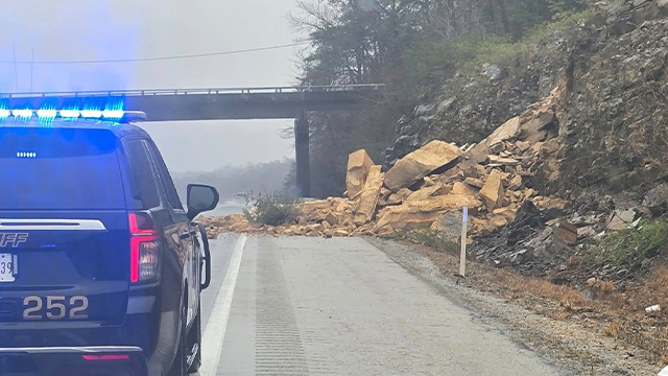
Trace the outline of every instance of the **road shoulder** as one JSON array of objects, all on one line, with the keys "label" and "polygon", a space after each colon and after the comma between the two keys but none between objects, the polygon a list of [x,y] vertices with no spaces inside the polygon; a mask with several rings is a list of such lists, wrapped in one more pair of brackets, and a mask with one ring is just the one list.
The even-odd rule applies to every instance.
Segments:
[{"label": "road shoulder", "polygon": [[[554,364],[571,369],[575,374],[586,376],[652,375],[657,373],[661,366],[651,364],[640,349],[614,341],[611,337],[602,336],[596,328],[603,323],[592,322],[585,317],[579,320],[577,314],[566,320],[559,320],[557,313],[562,310],[550,308],[554,302],[536,297],[529,299],[518,299],[501,284],[484,277],[485,272],[498,273],[483,266],[473,264],[469,278],[463,279],[455,276],[458,260],[454,256],[434,251],[427,247],[410,244],[403,244],[368,237],[367,241],[383,252],[400,265],[452,300],[476,312],[476,318],[489,324],[498,326],[510,336],[520,343],[541,354]],[[553,312],[557,318],[550,317]]]}]

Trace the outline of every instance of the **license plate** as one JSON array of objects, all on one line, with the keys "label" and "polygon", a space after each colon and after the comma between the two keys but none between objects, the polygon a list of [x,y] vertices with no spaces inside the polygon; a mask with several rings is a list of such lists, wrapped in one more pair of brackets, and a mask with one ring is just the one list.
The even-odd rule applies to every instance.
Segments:
[{"label": "license plate", "polygon": [[0,283],[7,282],[15,282],[15,272],[17,269],[17,257],[11,254],[0,254]]}]

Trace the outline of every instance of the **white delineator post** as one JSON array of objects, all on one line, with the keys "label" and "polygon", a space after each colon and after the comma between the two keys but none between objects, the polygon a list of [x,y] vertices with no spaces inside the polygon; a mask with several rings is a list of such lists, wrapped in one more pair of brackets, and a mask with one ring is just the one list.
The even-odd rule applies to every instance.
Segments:
[{"label": "white delineator post", "polygon": [[459,274],[464,278],[466,274],[466,257],[467,235],[468,209],[468,206],[463,206],[463,216],[461,240],[460,266]]}]

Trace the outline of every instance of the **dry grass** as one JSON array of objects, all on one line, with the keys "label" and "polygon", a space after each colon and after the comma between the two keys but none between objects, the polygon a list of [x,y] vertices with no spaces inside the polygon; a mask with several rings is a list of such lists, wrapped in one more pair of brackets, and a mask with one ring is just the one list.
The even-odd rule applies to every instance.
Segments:
[{"label": "dry grass", "polygon": [[[526,277],[504,270],[476,263],[469,263],[466,284],[473,288],[493,293],[497,296],[516,303],[539,314],[561,321],[568,321],[577,317],[577,323],[587,328],[597,331],[600,335],[614,338],[622,348],[630,344],[646,351],[645,358],[658,366],[668,364],[668,266],[659,267],[646,279],[630,285],[624,293],[616,292],[614,284],[608,281],[597,280],[590,282],[591,299],[577,289],[563,285],[556,285],[545,279]],[[426,247],[412,247],[413,250],[426,256],[434,262],[444,277],[452,276],[458,269],[458,258],[446,253],[432,251]],[[662,312],[647,314],[643,308],[660,303]]]},{"label": "dry grass", "polygon": [[499,282],[505,285],[514,292],[518,292],[526,294],[534,294],[558,303],[563,307],[576,308],[586,307],[590,302],[582,293],[570,287],[562,285],[556,285],[546,280],[535,278],[529,278],[505,272],[497,273],[499,278]]}]

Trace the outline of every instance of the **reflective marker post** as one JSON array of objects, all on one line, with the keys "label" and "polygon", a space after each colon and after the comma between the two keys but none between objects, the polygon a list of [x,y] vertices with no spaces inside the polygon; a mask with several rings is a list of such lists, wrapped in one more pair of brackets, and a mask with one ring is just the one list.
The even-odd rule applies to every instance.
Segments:
[{"label": "reflective marker post", "polygon": [[459,274],[463,277],[465,277],[466,271],[466,257],[467,235],[468,209],[468,206],[463,206],[463,218],[462,227],[461,242],[460,265],[460,269]]}]

